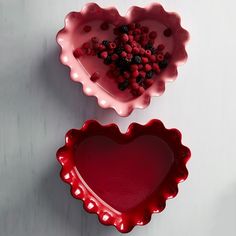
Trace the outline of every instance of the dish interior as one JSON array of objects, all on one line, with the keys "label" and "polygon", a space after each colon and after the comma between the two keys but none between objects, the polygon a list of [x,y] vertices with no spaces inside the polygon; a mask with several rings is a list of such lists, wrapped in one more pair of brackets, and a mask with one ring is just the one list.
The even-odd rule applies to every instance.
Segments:
[{"label": "dish interior", "polygon": [[174,156],[173,152],[166,142],[157,136],[149,135],[142,135],[132,140],[124,141],[118,143],[108,137],[97,135],[86,138],[77,145],[74,152],[75,163],[76,167],[84,182],[99,198],[107,203],[112,208],[120,212],[128,211],[145,202],[158,188],[168,173],[174,160]]}]

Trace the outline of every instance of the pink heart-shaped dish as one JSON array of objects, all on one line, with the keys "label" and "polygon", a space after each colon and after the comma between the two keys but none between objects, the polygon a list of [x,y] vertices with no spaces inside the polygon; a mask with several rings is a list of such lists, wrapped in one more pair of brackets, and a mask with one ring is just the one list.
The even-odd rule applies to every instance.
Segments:
[{"label": "pink heart-shaped dish", "polygon": [[[187,58],[187,54],[185,50],[185,46],[189,36],[188,32],[181,27],[180,18],[176,13],[170,13],[165,11],[161,5],[156,3],[144,8],[134,6],[129,9],[126,16],[120,16],[116,8],[100,8],[96,3],[89,3],[79,12],[72,12],[67,15],[65,19],[65,26],[57,35],[57,41],[61,48],[61,52],[60,59],[63,64],[70,67],[70,76],[73,81],[80,82],[83,86],[83,90],[86,95],[97,97],[98,103],[102,108],[114,108],[120,116],[127,116],[132,112],[134,108],[145,108],[150,102],[151,96],[159,96],[165,91],[165,82],[172,81],[177,77],[177,66],[185,62]],[[148,27],[152,31],[157,32],[157,38],[154,43],[155,48],[160,44],[165,45],[165,49],[171,56],[167,67],[157,75],[153,76],[153,81],[151,85],[145,87],[145,90],[138,96],[132,96],[129,90],[123,91],[119,90],[116,83],[109,78],[106,73],[108,66],[96,57],[86,56],[78,59],[74,55],[74,51],[93,37],[97,37],[101,40],[107,39],[113,41],[115,37],[113,33],[114,28],[123,25],[127,25],[135,22]],[[100,78],[97,82],[90,79],[95,72],[100,74]],[[104,21],[109,25],[109,29],[105,30],[101,30],[101,25]],[[171,37],[167,37],[162,33],[168,28],[171,32]],[[88,30],[89,32],[84,28],[88,26],[92,28]]]},{"label": "pink heart-shaped dish", "polygon": [[97,214],[101,223],[108,225],[113,225],[121,232],[129,232],[136,225],[142,225],[146,224],[150,221],[152,213],[161,212],[165,207],[166,199],[172,198],[176,196],[178,192],[178,184],[186,179],[188,175],[186,164],[190,157],[190,150],[181,143],[181,133],[176,129],[166,129],[160,120],[152,120],[145,125],[134,123],[130,125],[126,133],[121,133],[118,127],[114,124],[103,126],[95,121],[90,120],[86,122],[80,130],[71,130],[66,134],[65,145],[57,151],[57,158],[62,166],[61,175],[62,180],[71,185],[71,193],[75,198],[80,199],[84,202],[84,207],[88,212]]}]

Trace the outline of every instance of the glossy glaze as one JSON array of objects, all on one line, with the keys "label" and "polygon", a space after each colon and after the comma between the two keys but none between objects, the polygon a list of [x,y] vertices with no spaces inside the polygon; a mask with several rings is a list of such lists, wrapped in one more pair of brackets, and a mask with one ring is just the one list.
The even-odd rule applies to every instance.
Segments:
[{"label": "glossy glaze", "polygon": [[[105,9],[101,8],[95,3],[89,3],[79,12],[72,12],[67,15],[65,19],[65,27],[57,34],[57,43],[61,46],[62,50],[60,58],[62,63],[70,67],[71,71],[70,75],[72,80],[82,83],[84,93],[88,95],[97,97],[99,105],[104,108],[113,107],[120,116],[128,116],[134,108],[145,108],[150,102],[150,96],[160,96],[165,91],[165,82],[172,81],[177,77],[177,66],[185,62],[187,58],[187,54],[185,50],[185,46],[189,36],[188,32],[181,27],[180,22],[180,17],[175,13],[167,13],[160,4],[155,3],[145,8],[135,7],[130,8],[125,17],[119,15],[118,11],[114,8],[109,8]],[[165,44],[167,50],[173,55],[168,66],[158,77],[154,78],[154,84],[149,88],[139,97],[134,97],[127,91],[123,92],[119,90],[114,82],[106,77],[107,66],[102,63],[97,57],[82,57],[78,61],[73,55],[73,51],[94,36],[98,37],[100,40],[105,39],[114,39],[113,30],[114,26],[130,23],[131,22],[139,22],[158,32],[158,36],[156,42]],[[89,78],[95,71],[101,73],[101,79],[94,84]],[[107,31],[101,31],[99,26],[103,21],[110,22],[110,29]],[[164,37],[162,33],[166,27],[171,28],[173,35],[169,38]],[[92,26],[92,31],[88,33],[83,32],[83,28],[86,23]]]},{"label": "glossy glaze", "polygon": [[151,214],[155,212],[161,212],[165,207],[165,203],[166,199],[175,197],[178,191],[177,184],[187,178],[188,173],[185,165],[190,157],[190,150],[181,144],[181,135],[179,131],[175,129],[166,129],[159,120],[152,120],[145,125],[141,125],[134,123],[130,125],[126,133],[121,133],[115,124],[103,126],[95,121],[87,121],[80,130],[71,130],[67,133],[65,146],[59,149],[57,153],[57,158],[62,165],[61,178],[71,185],[71,192],[74,197],[83,200],[85,209],[89,212],[97,213],[102,224],[113,225],[121,232],[129,232],[136,225],[143,225],[149,222],[151,218]]}]

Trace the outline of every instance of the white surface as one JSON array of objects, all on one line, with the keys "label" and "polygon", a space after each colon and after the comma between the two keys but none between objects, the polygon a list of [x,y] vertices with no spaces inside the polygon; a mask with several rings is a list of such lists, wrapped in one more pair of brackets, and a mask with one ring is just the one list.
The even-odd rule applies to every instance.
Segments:
[{"label": "white surface", "polygon": [[[235,58],[236,26],[235,1],[204,0],[192,1],[161,1],[167,10],[179,12],[182,17],[182,25],[191,32],[191,40],[188,47],[189,57],[188,63],[180,68],[178,79],[173,83],[168,85],[165,93],[162,97],[152,99],[151,105],[146,110],[136,110],[129,118],[120,118],[112,111],[99,109],[94,98],[86,97],[82,94],[81,86],[70,81],[67,69],[57,61],[58,48],[55,42],[55,34],[63,25],[63,18],[70,10],[79,10],[88,1],[48,0],[35,1],[29,0],[0,0],[0,155],[0,236],[111,236],[120,235],[115,229],[101,225],[95,216],[86,213],[82,210],[81,203],[70,196],[69,187],[59,180],[59,166],[55,159],[55,152],[64,142],[64,134],[72,127],[80,127],[85,120],[94,118],[104,123],[116,121],[124,131],[132,121],[144,123],[153,118],[160,118],[167,127],[176,127],[182,131],[184,143],[192,149],[192,158],[188,165],[190,174],[188,180],[180,185],[179,195],[173,200],[168,201],[166,209],[162,214],[153,216],[151,223],[143,227],[137,227],[128,235],[137,236],[190,236],[236,236],[236,153],[235,148],[236,116],[236,97]],[[135,1],[107,1],[97,1],[103,6],[116,5],[123,14]],[[143,6],[152,1],[138,0],[134,4]]]}]

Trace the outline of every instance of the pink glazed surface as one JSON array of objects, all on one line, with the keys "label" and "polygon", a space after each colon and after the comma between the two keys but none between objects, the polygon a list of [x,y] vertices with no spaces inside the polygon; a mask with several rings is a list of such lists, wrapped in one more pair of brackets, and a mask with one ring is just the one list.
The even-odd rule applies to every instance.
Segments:
[{"label": "pink glazed surface", "polygon": [[[189,38],[189,33],[180,26],[180,17],[175,13],[167,13],[160,4],[155,3],[145,8],[136,7],[136,6],[130,8],[125,16],[121,16],[115,7],[104,9],[93,3],[89,3],[79,12],[72,12],[67,15],[65,19],[65,27],[57,33],[57,41],[61,48],[60,59],[62,63],[70,68],[70,76],[73,81],[80,82],[83,86],[83,90],[86,95],[96,97],[99,105],[103,108],[114,108],[117,113],[121,116],[127,116],[132,112],[134,108],[144,108],[148,106],[150,102],[151,96],[160,96],[165,90],[165,83],[176,79],[178,73],[177,66],[184,63],[187,57],[185,46]],[[143,25],[148,26],[150,30],[154,30],[158,32],[158,36],[156,43],[160,44],[163,43],[166,47],[166,51],[170,52],[172,56],[167,68],[161,72],[161,74],[155,76],[153,85],[146,90],[140,97],[133,97],[129,91],[121,91],[117,88],[117,84],[106,76],[106,72],[109,68],[103,62],[96,57],[87,56],[76,59],[73,54],[74,50],[90,39],[95,36],[101,40],[106,39],[113,40],[115,36],[113,33],[113,28],[118,25],[127,24],[131,22],[139,22]],[[90,80],[90,76],[95,72],[101,73],[101,78],[95,83]],[[105,21],[110,24],[109,30],[103,32],[100,28],[101,23]],[[171,29],[173,33],[171,37],[164,37],[162,33],[167,27]],[[84,34],[83,27],[88,24],[92,27],[92,31]]]}]

